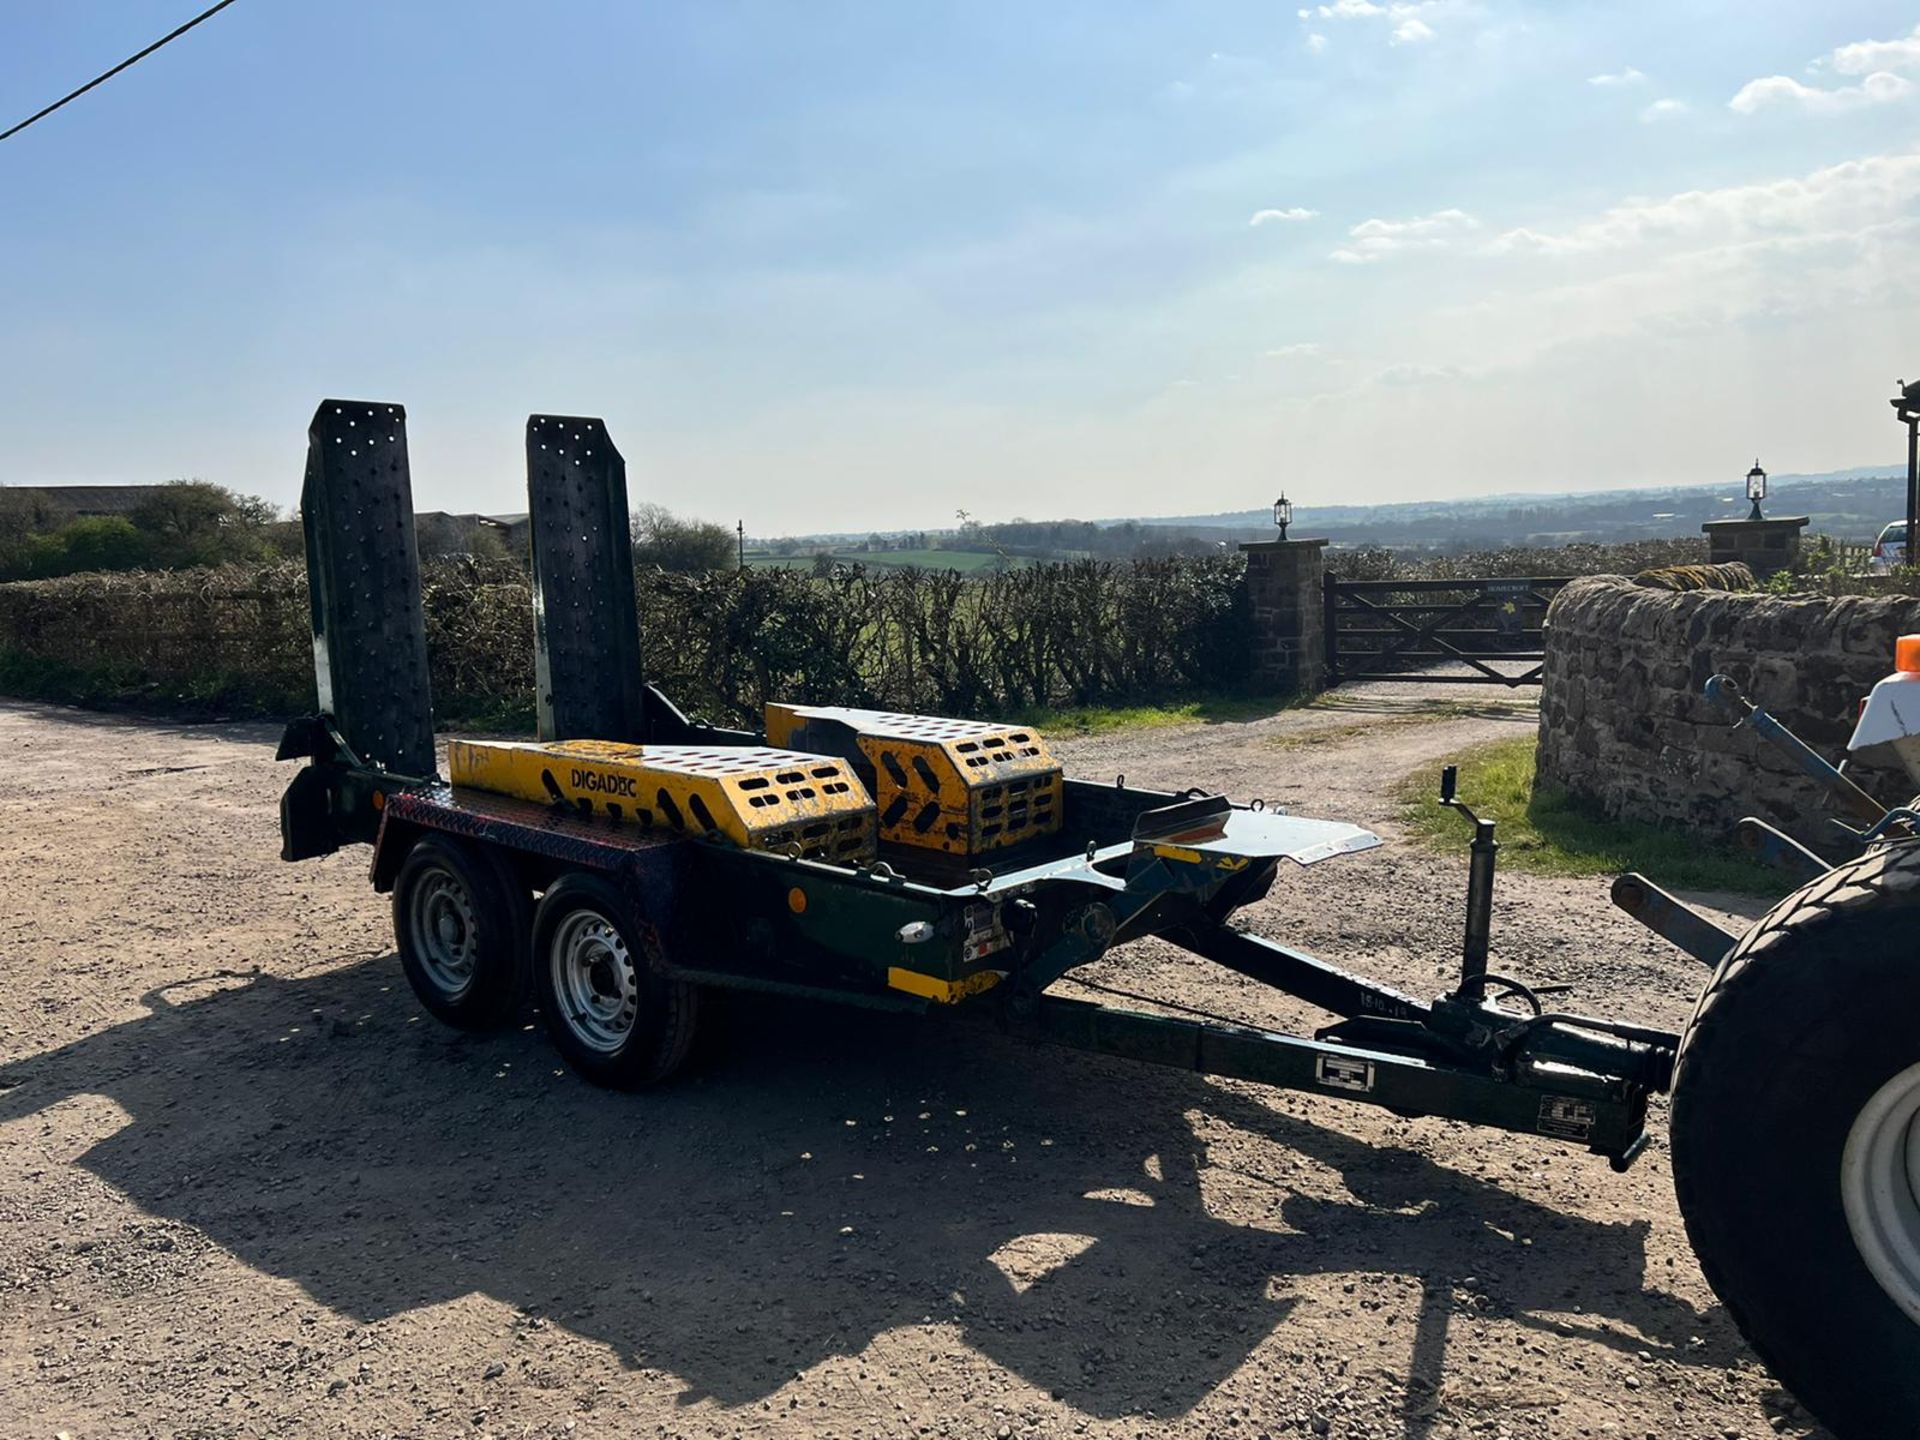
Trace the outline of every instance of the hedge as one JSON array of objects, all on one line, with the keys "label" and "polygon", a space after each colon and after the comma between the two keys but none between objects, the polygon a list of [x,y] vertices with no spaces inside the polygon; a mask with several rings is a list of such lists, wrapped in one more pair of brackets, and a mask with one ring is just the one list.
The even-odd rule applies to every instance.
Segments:
[{"label": "hedge", "polygon": [[[1239,684],[1246,670],[1246,611],[1238,556],[1041,565],[980,577],[926,570],[841,567],[824,577],[778,567],[687,576],[643,569],[637,577],[638,618],[649,677],[690,710],[717,720],[754,721],[769,697],[963,715],[1227,689]],[[305,566],[295,561],[184,571],[87,575],[0,585],[0,692],[62,701],[247,715],[287,715],[314,706]],[[423,568],[423,596],[436,713],[443,720],[523,728],[532,716],[533,650],[531,598],[526,573],[509,562],[431,561]]]}]

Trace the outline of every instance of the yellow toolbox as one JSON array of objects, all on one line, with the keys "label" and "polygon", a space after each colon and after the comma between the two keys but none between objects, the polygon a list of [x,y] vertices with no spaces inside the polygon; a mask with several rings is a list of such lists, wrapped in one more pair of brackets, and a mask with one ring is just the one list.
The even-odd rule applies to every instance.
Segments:
[{"label": "yellow toolbox", "polygon": [[1063,812],[1063,772],[1039,734],[1025,727],[837,707],[812,707],[769,703],[765,713],[769,743],[817,755],[838,757],[850,762],[875,796],[881,840],[969,858],[1060,831]]},{"label": "yellow toolbox", "polygon": [[448,746],[449,775],[455,786],[570,807],[581,813],[695,834],[720,834],[745,849],[803,856],[842,863],[870,863],[876,852],[876,806],[850,767],[831,757],[755,746],[641,745],[583,739],[541,743],[452,740]]}]

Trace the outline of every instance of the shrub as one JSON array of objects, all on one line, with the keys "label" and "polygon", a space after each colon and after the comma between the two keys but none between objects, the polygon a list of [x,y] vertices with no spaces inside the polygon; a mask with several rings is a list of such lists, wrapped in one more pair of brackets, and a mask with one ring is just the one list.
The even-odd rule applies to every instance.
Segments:
[{"label": "shrub", "polygon": [[1583,542],[1557,547],[1510,547],[1434,555],[1405,555],[1371,546],[1348,551],[1328,551],[1327,570],[1343,579],[1362,580],[1580,576],[1594,574],[1634,574],[1643,570],[1702,563],[1708,558],[1705,538],[1676,538],[1607,544]]},{"label": "shrub", "polygon": [[680,572],[701,572],[734,568],[737,564],[737,541],[735,533],[716,523],[678,517],[659,505],[643,504],[635,509],[629,522],[635,565]]}]

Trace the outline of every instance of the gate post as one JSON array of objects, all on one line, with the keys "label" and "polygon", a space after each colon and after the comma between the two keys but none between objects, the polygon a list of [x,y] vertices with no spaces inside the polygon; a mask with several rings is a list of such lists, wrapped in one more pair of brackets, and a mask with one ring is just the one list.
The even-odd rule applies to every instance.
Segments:
[{"label": "gate post", "polygon": [[1252,624],[1250,678],[1262,690],[1317,693],[1327,682],[1327,639],[1324,627],[1323,579],[1325,538],[1240,543],[1239,549],[1246,555],[1248,596]]},{"label": "gate post", "polygon": [[1323,575],[1324,604],[1323,611],[1323,639],[1325,658],[1325,688],[1334,688],[1341,684],[1339,644],[1339,606],[1338,581],[1335,575],[1328,573]]}]

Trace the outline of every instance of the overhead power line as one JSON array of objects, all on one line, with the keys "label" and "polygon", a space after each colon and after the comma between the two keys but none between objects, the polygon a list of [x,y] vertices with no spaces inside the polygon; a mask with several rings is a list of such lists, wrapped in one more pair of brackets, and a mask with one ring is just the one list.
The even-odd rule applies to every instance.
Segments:
[{"label": "overhead power line", "polygon": [[43,109],[0,134],[0,141],[4,141],[54,112],[178,38],[232,4],[235,0],[220,1],[137,53]]}]

